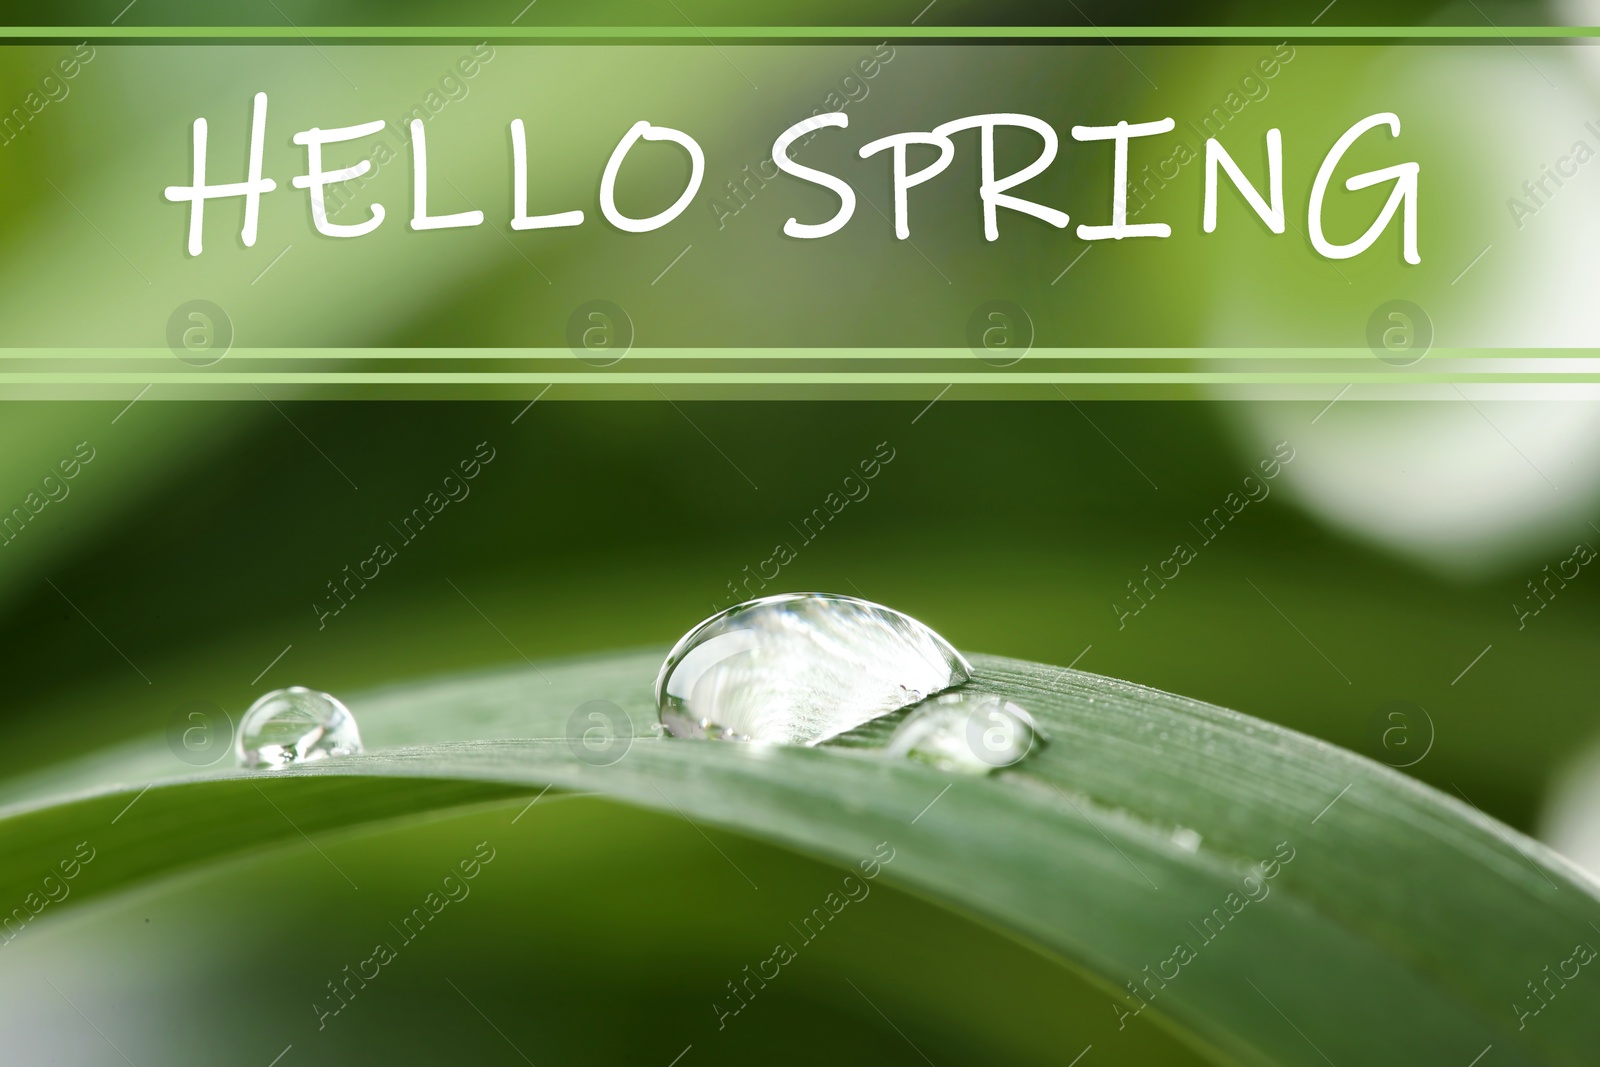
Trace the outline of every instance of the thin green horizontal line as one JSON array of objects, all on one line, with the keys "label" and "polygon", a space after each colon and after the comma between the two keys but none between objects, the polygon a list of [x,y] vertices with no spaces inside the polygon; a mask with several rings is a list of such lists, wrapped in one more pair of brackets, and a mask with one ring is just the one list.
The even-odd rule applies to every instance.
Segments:
[{"label": "thin green horizontal line", "polygon": [[1380,384],[1394,386],[1418,384],[1600,384],[1600,373],[1482,373],[1302,373],[1200,372],[1187,373],[1003,372],[904,372],[900,373],[752,372],[747,373],[671,372],[522,373],[508,372],[460,373],[411,372],[240,373],[111,373],[49,374],[0,372],[0,384],[73,385],[228,384],[364,385],[393,384],[534,384],[557,383],[596,384],[831,384],[847,386],[893,384],[1192,384],[1313,385]]},{"label": "thin green horizontal line", "polygon": [[[880,360],[975,360],[974,350],[959,347],[912,349],[720,349],[654,347],[650,349],[631,349],[618,360],[789,360],[793,362],[874,362]],[[1267,347],[1220,349],[1116,349],[1110,346],[1079,349],[1049,349],[1037,346],[1021,358],[1036,360],[1186,360],[1207,363],[1241,360],[1351,360],[1369,363],[1376,358],[1371,350],[1352,347],[1337,349],[1271,349]],[[232,349],[216,366],[222,368],[244,360],[496,360],[554,360],[570,364],[576,357],[570,349],[407,349]],[[43,363],[65,363],[71,360],[152,360],[177,365],[169,349],[54,349],[0,349],[0,360],[36,360]],[[1450,360],[1600,360],[1600,349],[1433,349],[1425,356],[1427,365]],[[594,356],[601,359],[606,353],[598,349]]]},{"label": "thin green horizontal line", "polygon": [[582,39],[745,40],[809,40],[882,38],[939,40],[956,39],[1065,39],[1069,40],[1142,39],[1199,40],[1222,39],[1313,39],[1437,40],[1583,38],[1600,36],[1600,27],[1536,26],[1222,26],[767,26],[424,26],[408,27],[312,26],[106,26],[21,26],[0,28],[0,38],[127,40],[154,39],[280,39],[296,41],[350,39],[370,40],[491,39],[564,40]]}]

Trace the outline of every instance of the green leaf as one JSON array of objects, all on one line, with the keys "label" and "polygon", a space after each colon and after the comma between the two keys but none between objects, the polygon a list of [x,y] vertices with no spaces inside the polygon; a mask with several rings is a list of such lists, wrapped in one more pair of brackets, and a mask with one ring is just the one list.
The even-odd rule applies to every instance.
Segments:
[{"label": "green leaf", "polygon": [[[118,747],[6,785],[0,826],[9,859],[0,873],[0,900],[21,900],[78,840],[95,842],[94,873],[58,910],[182,869],[307,835],[545,789],[596,793],[848,866],[893,851],[882,879],[992,926],[1104,985],[1104,1042],[1143,1009],[1222,1061],[1268,1064],[1467,1063],[1492,1046],[1494,1063],[1592,1063],[1597,999],[1581,946],[1600,944],[1600,900],[1591,881],[1555,854],[1453,798],[1354,754],[1225,709],[1078,671],[978,656],[973,690],[1004,695],[1029,709],[1050,741],[1017,766],[984,778],[952,778],[928,766],[885,758],[861,740],[806,750],[658,738],[649,689],[660,655],[644,653],[416,684],[351,698],[369,753],[268,774],[183,769],[160,738]],[[600,698],[626,709],[636,736],[624,756],[603,767],[580,760],[568,736],[589,725],[573,709]]]}]

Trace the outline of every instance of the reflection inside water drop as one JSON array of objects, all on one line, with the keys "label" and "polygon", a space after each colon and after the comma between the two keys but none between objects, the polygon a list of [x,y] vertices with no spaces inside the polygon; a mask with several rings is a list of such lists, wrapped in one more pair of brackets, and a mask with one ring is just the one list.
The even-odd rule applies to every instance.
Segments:
[{"label": "reflection inside water drop", "polygon": [[950,644],[916,619],[856,597],[808,593],[772,596],[737,605],[702,622],[679,641],[664,663],[655,688],[661,721],[673,736],[813,745],[971,679],[971,666]]},{"label": "reflection inside water drop", "polygon": [[362,744],[354,717],[341,702],[329,694],[303,687],[291,687],[270,692],[258,699],[245,713],[238,732],[236,754],[240,766],[255,769],[275,769],[320,758],[355,754],[362,751]]},{"label": "reflection inside water drop", "polygon": [[902,722],[888,743],[886,754],[929,763],[949,773],[985,774],[1020,762],[1042,738],[1030,714],[1018,705],[995,695],[948,693],[922,703]]}]

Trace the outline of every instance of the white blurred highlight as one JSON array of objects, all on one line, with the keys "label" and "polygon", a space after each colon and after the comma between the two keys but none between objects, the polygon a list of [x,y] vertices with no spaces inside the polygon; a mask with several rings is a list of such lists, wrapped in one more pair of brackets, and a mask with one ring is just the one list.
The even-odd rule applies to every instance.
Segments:
[{"label": "white blurred highlight", "polygon": [[[1456,48],[1408,49],[1403,62],[1373,64],[1373,72],[1392,72],[1396,98],[1438,101],[1431,109],[1406,113],[1407,135],[1419,130],[1424,168],[1424,263],[1408,296],[1427,309],[1436,330],[1434,348],[1600,347],[1600,305],[1591,294],[1600,259],[1600,159],[1588,162],[1519,226],[1507,202],[1581,139],[1599,154],[1600,100],[1600,55],[1591,48],[1528,47],[1499,54],[1477,49],[1469,68]],[[1303,457],[1284,472],[1283,489],[1298,505],[1327,525],[1437,572],[1463,577],[1502,571],[1595,534],[1586,522],[1600,504],[1600,411],[1591,386],[1535,386],[1540,401],[1489,399],[1529,393],[1513,386],[1445,386],[1445,400],[1361,404],[1361,400],[1386,394],[1382,386],[1355,385],[1325,412],[1321,403],[1258,404],[1237,421],[1247,455],[1287,438]],[[1313,308],[1263,308],[1238,281],[1219,292],[1211,335],[1213,344],[1279,344]],[[1378,359],[1352,362],[1352,370],[1382,370]],[[1350,344],[1360,345],[1360,321],[1351,322]]]},{"label": "white blurred highlight", "polygon": [[1600,880],[1600,741],[1591,745],[1574,759],[1557,775],[1550,788],[1539,820],[1538,833],[1539,838]]}]

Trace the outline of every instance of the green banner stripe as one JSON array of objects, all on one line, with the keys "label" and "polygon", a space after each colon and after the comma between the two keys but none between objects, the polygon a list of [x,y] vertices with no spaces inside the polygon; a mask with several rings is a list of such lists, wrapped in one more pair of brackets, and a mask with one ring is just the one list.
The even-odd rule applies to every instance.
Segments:
[{"label": "green banner stripe", "polygon": [[1600,37],[1600,27],[1576,26],[1233,26],[766,26],[433,26],[399,27],[326,26],[107,26],[17,26],[0,28],[0,37],[15,40],[132,40],[157,39],[326,41],[344,39],[367,41],[460,40],[658,40],[698,42],[752,40],[920,40],[1049,39],[1092,41],[1115,40],[1393,40],[1560,39]]},{"label": "green banner stripe", "polygon": [[[849,361],[924,360],[974,361],[978,356],[969,348],[710,348],[634,348],[624,353],[627,360],[725,361],[734,360]],[[1367,348],[1279,348],[1257,347],[1180,348],[1035,348],[1018,358],[1028,360],[1162,360],[1208,362],[1239,360],[1345,360],[1371,362],[1379,358]],[[384,348],[306,348],[232,348],[222,359],[229,363],[245,360],[550,360],[572,363],[577,357],[567,348],[453,348],[404,347]],[[163,347],[101,348],[0,348],[0,361],[155,360],[177,365],[173,352]],[[1449,360],[1600,360],[1600,348],[1434,348],[1421,358],[1423,366]],[[606,358],[606,350],[596,349],[594,358]],[[994,358],[1005,356],[1004,350],[995,349]],[[194,358],[205,358],[202,350]]]},{"label": "green banner stripe", "polygon": [[148,384],[153,381],[178,384],[299,384],[322,385],[399,384],[535,384],[565,382],[589,384],[835,384],[839,385],[976,383],[981,384],[1251,384],[1336,385],[1356,384],[1539,384],[1600,383],[1600,373],[1535,374],[1487,373],[1474,375],[1400,372],[1376,373],[1302,373],[1199,372],[1154,374],[1075,372],[923,372],[839,374],[812,372],[606,372],[364,373],[358,372],[286,373],[218,372],[199,371],[156,374],[120,373],[0,373],[0,384]]}]

